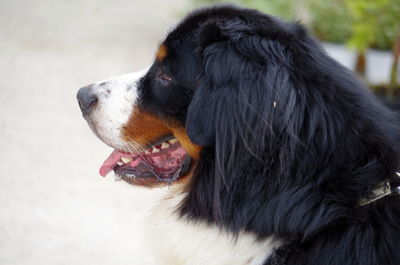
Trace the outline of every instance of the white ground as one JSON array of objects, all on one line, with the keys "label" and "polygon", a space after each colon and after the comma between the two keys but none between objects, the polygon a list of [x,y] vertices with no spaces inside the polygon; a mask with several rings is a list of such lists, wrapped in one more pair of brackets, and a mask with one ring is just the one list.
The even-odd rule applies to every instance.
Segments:
[{"label": "white ground", "polygon": [[112,150],[94,136],[81,116],[75,97],[76,92],[79,87],[104,78],[142,69],[152,61],[154,53],[165,32],[180,16],[187,9],[184,0],[33,0],[0,0],[0,230],[0,265],[18,265],[33,264],[42,265],[71,264],[78,265],[153,264],[141,245],[141,220],[157,194],[114,181],[112,177],[103,179],[97,173],[99,166]]},{"label": "white ground", "polygon": [[[186,7],[186,0],[17,0],[0,0],[0,227],[0,265],[11,265],[67,265],[94,264],[98,265],[153,264],[141,245],[141,221],[149,208],[159,195],[154,192],[130,187],[109,177],[104,179],[99,176],[97,171],[101,163],[111,151],[94,136],[82,118],[74,96],[79,87],[104,78],[145,68],[152,60],[154,52],[165,31],[183,14]],[[340,60],[349,65],[349,55],[340,51],[334,46],[329,48]],[[376,63],[377,69],[371,71],[385,77],[381,70],[383,63]]]}]

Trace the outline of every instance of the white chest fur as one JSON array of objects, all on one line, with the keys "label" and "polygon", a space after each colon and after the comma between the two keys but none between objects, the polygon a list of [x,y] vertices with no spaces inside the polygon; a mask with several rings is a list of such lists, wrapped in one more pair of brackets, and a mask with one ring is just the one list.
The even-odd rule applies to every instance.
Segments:
[{"label": "white chest fur", "polygon": [[170,191],[168,195],[153,209],[152,213],[146,221],[146,243],[160,265],[256,265],[260,265],[272,253],[273,249],[279,246],[280,242],[272,237],[266,239],[262,241],[257,241],[254,235],[247,233],[241,233],[237,239],[215,227],[202,223],[196,223],[190,222],[182,218],[176,213],[176,208],[184,197],[184,194],[177,194],[176,192]]}]

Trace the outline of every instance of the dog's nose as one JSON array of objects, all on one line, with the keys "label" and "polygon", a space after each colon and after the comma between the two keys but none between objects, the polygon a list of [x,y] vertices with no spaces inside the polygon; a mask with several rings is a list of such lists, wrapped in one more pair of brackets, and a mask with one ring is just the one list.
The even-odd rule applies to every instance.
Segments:
[{"label": "dog's nose", "polygon": [[96,94],[91,91],[90,86],[91,85],[80,88],[77,94],[77,98],[81,111],[84,116],[89,115],[91,111],[97,103],[98,102],[98,98]]}]

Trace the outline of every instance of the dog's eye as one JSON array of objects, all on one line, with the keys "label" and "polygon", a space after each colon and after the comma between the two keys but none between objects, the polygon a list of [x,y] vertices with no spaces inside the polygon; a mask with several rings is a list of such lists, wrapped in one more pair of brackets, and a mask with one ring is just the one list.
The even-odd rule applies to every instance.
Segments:
[{"label": "dog's eye", "polygon": [[163,83],[161,84],[168,85],[172,80],[172,78],[165,74],[166,73],[162,73],[158,76],[156,77]]}]

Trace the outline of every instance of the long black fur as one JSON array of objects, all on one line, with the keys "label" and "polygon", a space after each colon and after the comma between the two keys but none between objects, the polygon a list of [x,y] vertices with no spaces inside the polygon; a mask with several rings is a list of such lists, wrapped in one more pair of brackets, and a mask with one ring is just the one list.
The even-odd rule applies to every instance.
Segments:
[{"label": "long black fur", "polygon": [[360,199],[367,198],[380,182],[388,179],[394,186],[400,184],[395,173],[399,166],[399,132],[392,113],[387,109],[345,68],[327,55],[316,41],[297,23],[286,23],[257,11],[228,6],[221,6],[193,12],[170,34],[166,41],[170,48],[170,55],[186,50],[189,55],[185,59],[198,60],[187,68],[197,72],[198,86],[193,86],[189,94],[191,102],[182,118],[192,142],[204,146],[187,196],[180,209],[182,215],[195,221],[202,220],[233,232],[247,231],[256,234],[260,239],[273,235],[285,244],[264,264],[307,265],[367,265],[400,264],[400,196],[389,196],[362,207],[357,204]]}]

